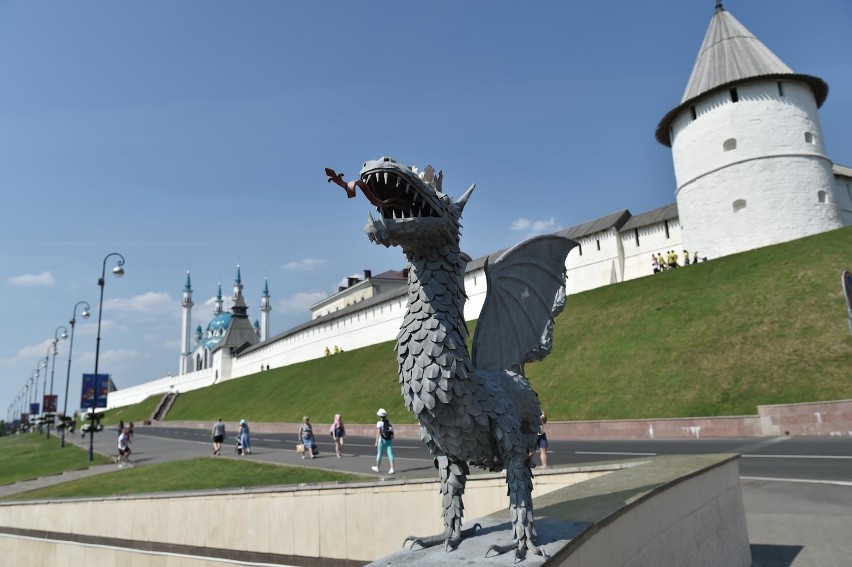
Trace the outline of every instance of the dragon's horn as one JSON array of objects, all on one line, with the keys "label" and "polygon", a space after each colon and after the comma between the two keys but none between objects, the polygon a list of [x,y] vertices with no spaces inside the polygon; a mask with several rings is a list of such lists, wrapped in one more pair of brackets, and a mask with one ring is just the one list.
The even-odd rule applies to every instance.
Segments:
[{"label": "dragon's horn", "polygon": [[460,215],[463,210],[469,198],[476,186],[474,182],[463,195],[456,201],[456,205]]}]

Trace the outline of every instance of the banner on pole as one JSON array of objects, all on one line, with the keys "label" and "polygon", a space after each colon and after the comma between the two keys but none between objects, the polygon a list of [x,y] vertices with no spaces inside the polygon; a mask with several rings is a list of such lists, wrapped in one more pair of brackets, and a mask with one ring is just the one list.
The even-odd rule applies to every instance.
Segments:
[{"label": "banner on pole", "polygon": [[109,390],[109,383],[110,375],[106,374],[83,374],[81,404],[81,408],[85,409],[94,408],[107,408],[107,397]]},{"label": "banner on pole", "polygon": [[39,409],[40,405],[36,402],[37,403],[30,403],[30,415],[36,415],[40,413]]},{"label": "banner on pole", "polygon": [[850,329],[850,333],[852,333],[852,272],[847,270],[842,273],[842,283],[845,299],[846,297],[847,308],[847,312],[849,320]]},{"label": "banner on pole", "polygon": [[29,422],[29,414],[25,413],[22,413],[20,417],[20,422],[24,424],[28,424]]},{"label": "banner on pole", "polygon": [[57,410],[57,403],[58,395],[49,394],[44,396],[43,403],[45,413],[55,413]]}]

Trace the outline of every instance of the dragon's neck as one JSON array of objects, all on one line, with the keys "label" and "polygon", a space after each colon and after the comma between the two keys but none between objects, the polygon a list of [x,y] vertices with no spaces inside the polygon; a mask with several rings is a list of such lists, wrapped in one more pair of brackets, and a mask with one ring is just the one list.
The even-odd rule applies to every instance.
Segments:
[{"label": "dragon's neck", "polygon": [[[425,402],[430,397],[447,398],[452,396],[452,379],[466,376],[472,369],[466,343],[467,329],[463,314],[465,297],[463,281],[466,259],[456,245],[446,245],[422,255],[409,254],[409,271],[408,308],[398,337],[397,352],[400,380],[406,403],[416,414],[423,410],[418,401]],[[435,388],[426,386],[427,381],[434,382]],[[437,395],[435,389],[442,390],[445,394]]]}]

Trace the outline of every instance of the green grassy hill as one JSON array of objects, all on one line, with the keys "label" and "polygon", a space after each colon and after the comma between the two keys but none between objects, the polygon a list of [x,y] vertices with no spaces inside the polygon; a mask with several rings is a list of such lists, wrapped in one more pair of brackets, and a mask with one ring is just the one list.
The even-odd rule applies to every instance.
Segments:
[{"label": "green grassy hill", "polygon": [[[551,419],[574,420],[755,414],[757,405],[852,398],[852,345],[840,283],[840,271],[852,268],[852,227],[570,296],[564,312],[556,320],[553,352],[544,361],[527,366],[527,372]],[[412,421],[404,409],[397,382],[393,341],[250,376],[180,395],[168,417],[174,420],[248,419],[252,421],[297,422],[306,413],[318,421],[330,421],[334,413],[342,413],[350,423],[373,421],[377,407],[385,407],[396,421]]]}]

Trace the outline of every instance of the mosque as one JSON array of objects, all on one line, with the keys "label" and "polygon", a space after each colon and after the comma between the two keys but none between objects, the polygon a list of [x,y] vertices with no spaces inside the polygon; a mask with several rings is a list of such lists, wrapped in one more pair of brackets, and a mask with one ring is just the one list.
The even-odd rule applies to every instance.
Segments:
[{"label": "mosque", "polygon": [[[823,79],[791,70],[718,2],[680,102],[661,119],[655,133],[658,142],[671,148],[676,181],[676,203],[636,215],[624,209],[558,232],[579,242],[566,261],[569,294],[652,274],[651,254],[691,251],[703,258],[717,258],[852,225],[852,168],[832,163],[826,152],[818,111],[828,95],[828,86]],[[222,311],[221,283],[213,317],[206,329],[191,330],[192,290],[188,273],[183,295],[182,345],[179,374],[111,393],[108,400],[110,408],[136,403],[152,395],[189,391],[250,374],[324,356],[330,346],[350,350],[394,339],[405,311],[407,276],[404,270],[349,278],[336,294],[311,306],[312,320],[270,338],[269,333],[270,300],[267,281],[261,298],[260,321],[249,322],[238,266],[231,312]],[[486,294],[484,268],[486,256],[469,262],[464,282],[467,295],[465,319],[477,319]]]}]

